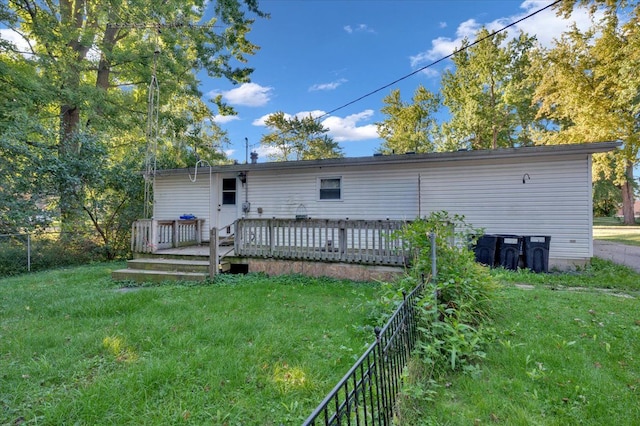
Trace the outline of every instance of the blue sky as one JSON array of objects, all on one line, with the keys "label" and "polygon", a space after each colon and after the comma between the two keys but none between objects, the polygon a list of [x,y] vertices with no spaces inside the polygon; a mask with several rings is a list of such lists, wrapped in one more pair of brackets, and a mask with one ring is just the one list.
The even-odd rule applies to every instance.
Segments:
[{"label": "blue sky", "polygon": [[[241,163],[245,161],[245,137],[250,149],[259,152],[261,161],[265,161],[267,152],[259,145],[260,137],[269,131],[263,124],[265,117],[278,110],[290,115],[322,115],[409,74],[450,53],[459,46],[464,36],[472,40],[477,30],[484,26],[492,30],[498,29],[554,2],[550,1],[456,0],[260,0],[261,8],[272,15],[270,19],[257,19],[248,38],[261,49],[245,64],[255,69],[251,83],[234,86],[225,80],[203,78],[201,87],[206,99],[218,94],[239,113],[234,117],[217,117],[216,122],[227,131],[232,142],[227,153]],[[382,99],[394,89],[399,89],[403,98],[408,101],[419,84],[433,91],[439,91],[441,71],[452,64],[449,60],[436,65],[321,119],[333,139],[339,143],[347,157],[369,156],[375,153],[381,142],[377,136],[375,123],[382,120]],[[575,21],[581,28],[589,25],[586,11],[576,10],[570,22],[557,17],[554,10],[548,9],[517,25],[513,34],[521,29],[536,36],[543,45],[548,45]]]}]

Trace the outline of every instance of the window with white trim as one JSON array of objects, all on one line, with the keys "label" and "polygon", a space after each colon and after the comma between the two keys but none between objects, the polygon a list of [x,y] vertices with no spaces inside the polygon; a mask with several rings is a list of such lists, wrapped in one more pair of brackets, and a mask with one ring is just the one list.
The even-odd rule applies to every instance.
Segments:
[{"label": "window with white trim", "polygon": [[341,177],[333,177],[329,178],[319,178],[319,200],[341,200]]},{"label": "window with white trim", "polygon": [[222,205],[236,205],[236,187],[237,183],[236,178],[224,178],[222,182]]}]

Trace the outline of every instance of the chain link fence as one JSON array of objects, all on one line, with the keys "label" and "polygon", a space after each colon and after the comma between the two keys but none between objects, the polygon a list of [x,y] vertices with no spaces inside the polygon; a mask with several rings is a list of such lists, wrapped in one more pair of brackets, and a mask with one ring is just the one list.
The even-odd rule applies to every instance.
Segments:
[{"label": "chain link fence", "polygon": [[59,231],[47,231],[36,233],[12,233],[0,234],[0,277],[5,277],[60,267],[83,264],[96,260],[101,260],[104,256],[95,240],[95,234],[78,232],[73,235],[73,243],[61,244]]}]

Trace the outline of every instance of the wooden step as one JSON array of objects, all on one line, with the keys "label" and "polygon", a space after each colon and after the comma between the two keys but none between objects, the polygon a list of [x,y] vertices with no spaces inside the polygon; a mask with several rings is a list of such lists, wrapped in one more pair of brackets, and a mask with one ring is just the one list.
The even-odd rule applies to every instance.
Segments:
[{"label": "wooden step", "polygon": [[194,272],[162,271],[138,269],[120,269],[112,272],[112,279],[116,281],[152,282],[175,281],[205,281],[208,277],[208,273]]},{"label": "wooden step", "polygon": [[189,272],[208,273],[209,269],[209,260],[191,260],[154,257],[156,258],[140,258],[127,261],[127,268],[134,270],[150,270],[176,272]]}]

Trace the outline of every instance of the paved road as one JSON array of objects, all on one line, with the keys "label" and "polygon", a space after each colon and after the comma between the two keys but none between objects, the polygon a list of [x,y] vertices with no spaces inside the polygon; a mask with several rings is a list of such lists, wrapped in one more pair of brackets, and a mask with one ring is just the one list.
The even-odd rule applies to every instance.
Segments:
[{"label": "paved road", "polygon": [[640,272],[640,246],[634,246],[611,242],[603,240],[593,240],[594,252],[594,256],[601,258],[610,260],[616,263],[625,265],[639,272]]}]

